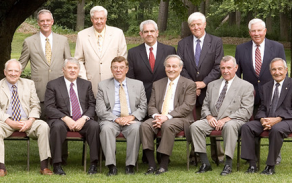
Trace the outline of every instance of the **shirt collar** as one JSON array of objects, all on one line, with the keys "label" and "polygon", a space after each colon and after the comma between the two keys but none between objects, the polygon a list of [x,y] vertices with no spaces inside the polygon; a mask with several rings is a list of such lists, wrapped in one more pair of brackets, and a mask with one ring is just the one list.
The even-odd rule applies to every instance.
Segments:
[{"label": "shirt collar", "polygon": [[64,77],[64,79],[67,87],[68,85],[70,88],[71,83],[75,84],[74,85],[74,86],[78,86],[76,84],[77,82],[76,81],[77,79],[72,82],[67,79]]},{"label": "shirt collar", "polygon": [[[282,86],[285,79],[284,79],[280,82],[279,81],[280,86],[279,84],[280,88]],[[274,87],[276,83],[277,83],[274,79]]]},{"label": "shirt collar", "polygon": [[[120,83],[115,79],[114,78],[114,83],[115,87],[120,87]],[[122,83],[123,87],[126,87],[126,77]]]},{"label": "shirt collar", "polygon": [[101,33],[97,32],[94,28],[95,35],[98,39],[99,34],[100,35],[102,36],[103,39],[105,35],[105,32],[106,26],[105,26]]},{"label": "shirt collar", "polygon": [[[46,40],[47,37],[46,36],[41,33],[43,32],[40,32],[40,37],[42,40]],[[52,39],[52,31],[48,37],[48,38],[51,42]]]},{"label": "shirt collar", "polygon": [[[261,44],[260,43],[260,48],[263,48],[265,44],[265,38]],[[256,49],[257,45],[253,42],[255,41],[252,41],[253,45],[253,47],[255,47]]]},{"label": "shirt collar", "polygon": [[157,40],[153,46],[146,45],[148,44],[145,43],[146,50],[150,50],[148,49],[151,47],[154,49],[152,50],[157,50]]},{"label": "shirt collar", "polygon": [[[173,80],[174,85],[177,85],[178,81],[180,77],[180,74],[178,77]],[[168,77],[168,84],[167,84],[168,86],[171,81]]]},{"label": "shirt collar", "polygon": [[201,43],[205,42],[204,41],[205,35],[206,37],[206,32],[204,32],[204,35],[200,38],[198,38],[193,35],[194,41],[195,44],[197,40],[200,39]]}]

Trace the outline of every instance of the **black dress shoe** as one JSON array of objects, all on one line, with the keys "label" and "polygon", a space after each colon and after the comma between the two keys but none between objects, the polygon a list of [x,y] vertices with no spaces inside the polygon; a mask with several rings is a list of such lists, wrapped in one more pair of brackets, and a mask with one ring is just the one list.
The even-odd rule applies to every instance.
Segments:
[{"label": "black dress shoe", "polygon": [[155,175],[159,175],[164,173],[167,172],[167,169],[165,169],[161,167],[155,172]]},{"label": "black dress shoe", "polygon": [[231,173],[232,171],[231,167],[230,166],[226,164],[223,169],[221,173],[220,174],[220,175],[225,176]]},{"label": "black dress shoe", "polygon": [[109,172],[108,172],[107,176],[111,176],[119,174],[118,173],[116,166],[112,166],[114,167],[109,168]]},{"label": "black dress shoe", "polygon": [[261,174],[270,175],[276,174],[275,173],[274,167],[272,167],[268,165],[267,165],[263,171],[262,170]]},{"label": "black dress shoe", "polygon": [[92,166],[91,164],[89,169],[88,172],[89,175],[96,174],[97,174],[97,166],[92,164]]},{"label": "black dress shoe", "polygon": [[61,165],[55,165],[53,169],[54,174],[61,175],[66,175],[66,174],[63,170]]},{"label": "black dress shoe", "polygon": [[125,174],[134,174],[134,166],[130,165],[128,166],[126,166],[125,170]]},{"label": "black dress shoe", "polygon": [[212,171],[211,165],[202,164],[200,168],[196,173],[204,173],[208,171]]},{"label": "black dress shoe", "polygon": [[146,171],[148,172],[143,173],[146,175],[153,174],[155,173],[155,168],[153,167],[149,167],[150,168]]},{"label": "black dress shoe", "polygon": [[245,173],[256,173],[258,170],[256,166],[249,166],[249,167]]}]

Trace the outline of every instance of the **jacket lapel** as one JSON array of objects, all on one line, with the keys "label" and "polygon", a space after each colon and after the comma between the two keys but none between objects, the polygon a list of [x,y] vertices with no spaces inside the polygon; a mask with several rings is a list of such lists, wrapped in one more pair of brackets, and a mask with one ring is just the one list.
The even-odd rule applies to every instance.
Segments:
[{"label": "jacket lapel", "polygon": [[65,77],[61,77],[59,81],[59,87],[61,91],[62,92],[60,92],[66,104],[68,112],[69,110],[70,112],[70,99],[67,88],[64,78]]},{"label": "jacket lapel", "polygon": [[273,45],[269,44],[269,40],[267,39],[265,39],[265,50],[262,63],[260,75],[264,72],[261,71],[268,70],[269,70],[269,65],[271,60],[270,59],[270,54],[268,53],[273,53],[274,49],[273,51],[272,46]]},{"label": "jacket lapel", "polygon": [[40,36],[40,32],[38,32],[34,37],[35,41],[34,39],[34,43],[33,43],[35,48],[33,49],[36,49],[38,54],[40,54],[40,57],[43,59],[40,61],[45,62],[45,63],[48,67],[49,65],[46,58],[43,50],[42,49],[41,41]]},{"label": "jacket lapel", "polygon": [[103,37],[105,37],[103,41],[101,56],[100,57],[102,58],[107,50],[110,50],[110,48],[109,48],[112,43],[113,36],[113,32],[111,30],[107,25],[105,31],[105,36]]},{"label": "jacket lapel", "polygon": [[276,110],[278,109],[283,102],[286,97],[286,95],[289,93],[287,92],[291,90],[288,89],[292,86],[290,86],[290,82],[289,81],[291,80],[285,79],[283,83],[282,89],[281,90],[280,97],[277,104]]},{"label": "jacket lapel", "polygon": [[94,28],[92,25],[91,30],[88,35],[88,40],[92,48],[98,57],[101,57],[98,51],[97,47],[98,47],[97,43],[97,39],[95,35]]},{"label": "jacket lapel", "polygon": [[203,46],[202,49],[200,56],[198,67],[200,68],[201,64],[202,64],[205,57],[206,57],[207,53],[210,48],[211,44],[211,37],[206,33],[204,40]]},{"label": "jacket lapel", "polygon": [[128,78],[126,78],[126,82],[128,94],[130,106],[131,112],[133,112],[135,108],[135,95],[136,97],[135,93],[136,89],[135,91],[135,85],[132,84]]},{"label": "jacket lapel", "polygon": [[139,54],[141,58],[141,59],[144,63],[146,66],[146,67],[150,72],[151,73],[152,73],[152,69],[151,69],[148,57],[146,52],[146,48],[144,43],[140,45]]},{"label": "jacket lapel", "polygon": [[187,53],[189,58],[188,60],[190,60],[192,65],[193,65],[193,68],[197,68],[195,61],[194,52],[193,39],[193,35],[190,35],[187,40],[186,53]]}]

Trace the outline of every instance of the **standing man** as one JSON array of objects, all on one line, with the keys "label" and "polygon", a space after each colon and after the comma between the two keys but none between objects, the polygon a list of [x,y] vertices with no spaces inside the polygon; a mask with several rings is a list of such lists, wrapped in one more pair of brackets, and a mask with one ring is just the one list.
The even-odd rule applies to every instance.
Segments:
[{"label": "standing man", "polygon": [[109,169],[108,176],[117,175],[116,160],[116,135],[117,137],[121,132],[127,140],[127,150],[126,167],[125,174],[134,174],[134,169],[138,156],[140,144],[140,135],[139,131],[141,122],[145,116],[147,111],[147,102],[143,85],[140,81],[125,77],[128,71],[128,62],[124,57],[120,56],[114,58],[111,63],[111,70],[113,74],[113,78],[105,80],[99,83],[98,88],[98,92],[96,100],[96,113],[100,120],[100,126],[101,130],[100,135],[101,142],[106,161],[105,164]]},{"label": "standing man", "polygon": [[242,126],[241,133],[241,158],[247,160],[250,165],[246,173],[255,173],[257,170],[256,163],[257,159],[255,145],[255,137],[259,137],[261,133],[265,130],[269,130],[269,151],[268,155],[265,169],[260,173],[262,174],[271,175],[275,173],[276,160],[282,146],[283,142],[283,138],[287,137],[288,134],[292,132],[292,109],[292,79],[287,76],[288,69],[287,66],[286,61],[281,58],[274,58],[270,63],[270,72],[273,79],[265,84],[260,88],[261,104],[255,117],[255,120],[249,122]]},{"label": "standing man", "polygon": [[110,70],[111,62],[116,56],[120,56],[127,57],[127,47],[125,37],[122,30],[115,27],[109,26],[106,25],[107,17],[107,11],[104,7],[100,6],[94,6],[90,11],[91,21],[93,26],[79,32],[77,38],[75,52],[75,58],[77,58],[81,65],[80,70],[80,74],[82,78],[91,81],[93,89],[94,95],[95,97],[98,89],[97,87],[99,82],[103,80],[111,78],[112,74]]},{"label": "standing man", "polygon": [[50,127],[50,141],[52,156],[53,170],[55,174],[62,175],[66,175],[62,168],[61,163],[62,145],[66,139],[67,131],[76,131],[85,137],[90,149],[90,167],[87,174],[97,174],[97,164],[100,144],[99,143],[99,126],[97,122],[92,119],[94,119],[95,99],[92,91],[92,87],[90,82],[86,80],[78,78],[80,67],[78,60],[72,57],[69,58],[64,61],[63,72],[65,75],[49,82],[47,85],[45,96],[45,103],[46,113],[48,117],[48,123]]},{"label": "standing man", "polygon": [[[170,55],[166,57],[164,64],[167,77],[154,82],[153,85],[151,96],[148,106],[148,113],[149,119],[142,123],[141,128],[141,139],[143,147],[149,166],[145,175],[154,173],[157,175],[164,173],[168,171],[168,166],[169,158],[171,155],[176,134],[184,129],[187,134],[190,123],[194,121],[192,112],[196,101],[196,85],[193,81],[179,75],[183,68],[183,63],[179,56],[175,55]],[[160,144],[157,150],[161,155],[160,169],[159,167],[156,171],[156,165],[154,157],[154,138],[160,129],[162,135]]]},{"label": "standing man", "polygon": [[222,78],[209,83],[205,99],[202,108],[202,118],[191,125],[190,129],[193,143],[195,148],[195,152],[199,154],[202,164],[200,168],[196,173],[204,173],[212,170],[206,152],[206,135],[208,135],[214,130],[222,130],[222,132],[225,150],[225,155],[226,159],[224,168],[220,175],[227,175],[231,173],[232,167],[232,161],[238,137],[238,133],[241,126],[248,121],[252,114],[254,97],[253,90],[254,92],[253,86],[249,83],[237,77],[236,74],[237,66],[235,58],[231,56],[226,56],[221,59],[220,67]]},{"label": "standing man", "polygon": [[5,155],[4,142],[4,138],[8,137],[15,131],[25,132],[27,136],[38,139],[39,154],[41,163],[41,168],[40,173],[44,175],[52,175],[52,171],[48,167],[48,160],[51,156],[50,148],[49,143],[49,127],[45,122],[41,120],[37,120],[40,116],[40,111],[39,100],[35,89],[35,85],[33,81],[26,79],[20,78],[22,67],[21,63],[14,59],[13,59],[6,62],[5,65],[4,74],[6,77],[0,81],[0,96],[1,94],[0,104],[1,108],[0,113],[0,177],[7,175],[7,171],[4,162]]}]

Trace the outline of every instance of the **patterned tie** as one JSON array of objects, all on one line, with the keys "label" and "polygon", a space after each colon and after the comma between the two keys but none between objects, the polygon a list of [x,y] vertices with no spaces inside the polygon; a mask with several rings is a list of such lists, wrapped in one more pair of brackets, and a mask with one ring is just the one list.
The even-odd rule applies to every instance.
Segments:
[{"label": "patterned tie", "polygon": [[255,51],[255,71],[257,76],[259,77],[260,72],[262,63],[261,60],[261,55],[259,47],[261,45],[257,45],[257,47]]},{"label": "patterned tie", "polygon": [[275,114],[276,108],[278,103],[279,97],[279,90],[278,88],[280,84],[278,83],[276,83],[275,86],[276,86],[275,88],[273,97],[270,104],[270,109],[268,117],[276,117]]},{"label": "patterned tie", "polygon": [[120,102],[121,112],[120,116],[123,117],[129,116],[128,106],[126,96],[126,94],[123,87],[123,84],[120,84],[119,94]]},{"label": "patterned tie", "polygon": [[81,119],[81,113],[79,105],[78,99],[75,92],[73,88],[74,84],[75,83],[71,83],[70,86],[70,99],[72,107],[72,119],[75,121],[79,119],[80,117]]},{"label": "patterned tie", "polygon": [[149,62],[153,73],[155,62],[155,58],[153,52],[152,53],[153,47],[150,47],[149,50],[150,50],[149,57]]},{"label": "patterned tie", "polygon": [[197,41],[195,55],[195,61],[197,66],[198,66],[201,52],[201,47],[200,42],[201,42],[198,38]]},{"label": "patterned tie", "polygon": [[102,50],[102,35],[98,35],[98,51],[101,52]]},{"label": "patterned tie", "polygon": [[48,38],[46,38],[45,53],[46,58],[49,65],[51,64],[51,54],[52,54],[51,50],[51,46]]},{"label": "patterned tie", "polygon": [[224,100],[226,93],[228,85],[228,81],[226,81],[224,86],[221,92],[217,102],[215,106],[217,110],[218,112]]},{"label": "patterned tie", "polygon": [[163,105],[162,110],[162,115],[167,115],[169,111],[169,105],[171,101],[172,91],[172,87],[174,83],[173,82],[172,80],[169,84],[169,87],[168,88],[165,96]]},{"label": "patterned tie", "polygon": [[12,119],[15,121],[20,121],[21,118],[20,103],[18,95],[17,88],[15,85],[12,85],[12,90],[13,88],[12,95]]}]

